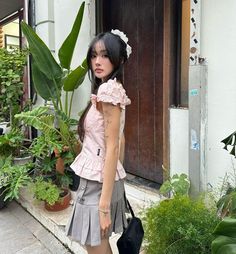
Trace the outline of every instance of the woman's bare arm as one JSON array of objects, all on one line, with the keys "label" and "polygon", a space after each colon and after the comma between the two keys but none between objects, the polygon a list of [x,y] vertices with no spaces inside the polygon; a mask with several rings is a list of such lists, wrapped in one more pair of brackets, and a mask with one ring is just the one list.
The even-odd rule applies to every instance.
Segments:
[{"label": "woman's bare arm", "polygon": [[104,117],[105,129],[105,139],[106,149],[104,169],[104,174],[102,191],[99,205],[99,209],[105,210],[110,209],[110,206],[112,194],[115,178],[119,153],[119,138],[120,118],[121,110],[119,106],[115,106],[111,104],[107,103],[102,103],[102,108]]},{"label": "woman's bare arm", "polygon": [[124,160],[125,146],[125,141],[124,132],[121,137],[120,144],[120,148],[119,159],[122,164],[123,164]]}]

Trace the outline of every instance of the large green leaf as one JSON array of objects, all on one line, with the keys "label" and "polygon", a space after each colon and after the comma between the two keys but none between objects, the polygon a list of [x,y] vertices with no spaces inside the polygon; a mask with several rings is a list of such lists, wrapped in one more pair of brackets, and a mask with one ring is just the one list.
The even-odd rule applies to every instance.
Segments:
[{"label": "large green leaf", "polygon": [[87,65],[86,58],[80,66],[79,66],[74,70],[66,77],[64,81],[63,88],[66,91],[73,91],[79,87],[82,83],[84,80],[85,76],[87,72]]},{"label": "large green leaf", "polygon": [[222,235],[230,237],[236,238],[236,219],[230,217],[226,217],[218,224],[213,233],[216,235]]},{"label": "large green leaf", "polygon": [[225,217],[216,227],[213,233],[217,237],[212,241],[211,250],[212,250],[212,254],[236,254],[236,219],[229,217]]},{"label": "large green leaf", "polygon": [[[229,253],[227,254],[234,253],[236,253],[236,239],[234,238],[229,237],[225,236],[219,236],[215,239],[214,239],[211,246],[212,254],[224,254]],[[229,251],[231,251],[231,252],[226,252],[226,248]],[[233,252],[232,251],[233,249],[235,251]]]},{"label": "large green leaf", "polygon": [[72,58],[76,42],[79,34],[82,21],[83,17],[84,11],[85,2],[83,2],[80,7],[79,11],[76,18],[71,31],[70,33],[62,45],[60,49],[58,54],[61,65],[63,67],[69,70],[70,68]]},{"label": "large green leaf", "polygon": [[49,79],[48,78],[44,73],[39,70],[37,65],[33,60],[32,65],[32,75],[34,86],[38,94],[45,100],[57,99],[60,94],[61,89],[57,89],[55,84],[53,80]]},{"label": "large green leaf", "polygon": [[232,244],[228,244],[221,247],[217,252],[217,254],[236,254],[236,243]]},{"label": "large green leaf", "polygon": [[55,133],[54,122],[54,118],[56,117],[52,114],[50,114],[50,110],[49,107],[43,106],[39,106],[41,107],[37,107],[30,111],[24,112],[19,113],[21,114],[16,114],[15,117],[16,118],[23,121],[26,124],[32,126],[37,129],[47,134],[50,133]]},{"label": "large green leaf", "polygon": [[52,55],[50,51],[46,45],[34,31],[32,28],[23,21],[22,22],[21,24],[22,30],[29,44],[30,53],[31,53],[33,58],[39,69],[42,72],[46,75],[48,79],[52,80],[61,78],[63,74],[62,70],[60,66],[56,61]]}]

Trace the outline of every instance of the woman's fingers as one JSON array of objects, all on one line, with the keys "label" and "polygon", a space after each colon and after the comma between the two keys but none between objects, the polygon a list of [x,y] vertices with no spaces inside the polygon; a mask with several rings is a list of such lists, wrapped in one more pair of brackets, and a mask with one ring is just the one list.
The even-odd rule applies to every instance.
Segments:
[{"label": "woman's fingers", "polygon": [[103,238],[107,238],[108,236],[109,231],[111,224],[111,222],[110,213],[104,213],[100,211],[100,221],[101,233],[101,237]]}]

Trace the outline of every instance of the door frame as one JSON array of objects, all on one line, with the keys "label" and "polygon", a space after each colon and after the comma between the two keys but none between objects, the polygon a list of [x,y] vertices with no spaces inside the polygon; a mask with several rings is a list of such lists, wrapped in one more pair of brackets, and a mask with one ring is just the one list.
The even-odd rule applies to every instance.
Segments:
[{"label": "door frame", "polygon": [[[180,63],[179,63],[181,54],[180,50],[181,46],[180,43],[181,25],[181,15],[182,1],[180,0],[172,1],[174,0],[163,0],[163,42],[163,148],[163,159],[162,157],[163,165],[163,181],[169,177],[170,171],[170,130],[169,126],[170,122],[170,118],[169,109],[171,105],[178,105],[179,97],[179,93],[180,79],[179,75],[180,71]],[[96,19],[95,26],[96,34],[102,31],[103,23],[102,25],[103,5],[103,0],[95,2],[95,15]],[[178,8],[178,15],[173,18],[173,14],[176,13],[176,5]],[[173,64],[173,54],[175,58],[174,65]],[[176,17],[178,22],[176,23]]]}]

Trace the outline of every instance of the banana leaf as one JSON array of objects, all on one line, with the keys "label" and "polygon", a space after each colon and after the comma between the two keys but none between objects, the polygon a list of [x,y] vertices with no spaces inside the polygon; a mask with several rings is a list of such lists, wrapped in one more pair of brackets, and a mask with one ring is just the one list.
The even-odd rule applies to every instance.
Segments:
[{"label": "banana leaf", "polygon": [[56,100],[61,96],[60,93],[61,89],[56,89],[56,87],[53,80],[48,79],[48,78],[44,73],[39,70],[37,65],[33,60],[32,62],[32,76],[35,89],[40,96],[45,100]]},{"label": "banana leaf", "polygon": [[24,34],[28,42],[30,51],[34,60],[37,65],[38,69],[46,75],[48,79],[52,80],[57,79],[57,80],[62,78],[63,73],[62,69],[58,63],[56,61],[50,51],[46,45],[34,31],[32,28],[23,21],[21,23],[21,27]]},{"label": "banana leaf", "polygon": [[79,11],[76,18],[71,31],[70,33],[63,43],[59,51],[58,55],[60,62],[61,66],[69,70],[70,68],[72,58],[76,42],[79,34],[82,21],[83,17],[84,11],[85,2],[83,2],[80,7]]},{"label": "banana leaf", "polygon": [[64,80],[63,89],[66,91],[73,91],[79,87],[83,82],[86,74],[87,72],[87,65],[86,58],[80,66],[79,66],[68,75]]}]

